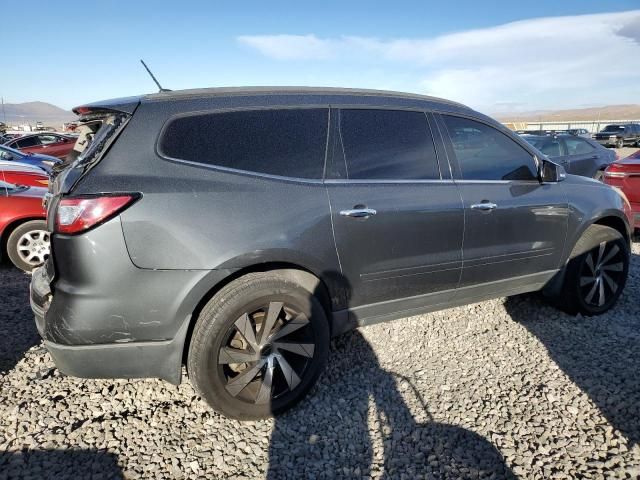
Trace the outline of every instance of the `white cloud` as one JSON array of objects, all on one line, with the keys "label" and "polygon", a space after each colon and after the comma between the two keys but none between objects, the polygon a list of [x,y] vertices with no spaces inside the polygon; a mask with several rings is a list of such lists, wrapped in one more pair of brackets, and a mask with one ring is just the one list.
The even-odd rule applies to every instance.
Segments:
[{"label": "white cloud", "polygon": [[[334,62],[340,64],[343,76],[350,71],[356,81],[363,66],[384,68],[391,79],[401,70],[406,89],[450,98],[481,108],[495,111],[497,105],[519,105],[519,109],[565,107],[590,103],[632,103],[640,101],[640,71],[633,62],[640,57],[640,10],[628,12],[531,19],[488,28],[472,30],[432,37],[384,39],[369,37],[344,36],[332,38],[320,38],[314,35],[242,36],[238,40],[243,44],[256,49],[265,56],[279,60],[301,60]],[[412,80],[405,81],[408,72]]]},{"label": "white cloud", "polygon": [[321,59],[327,59],[334,56],[334,50],[336,45],[330,40],[320,39],[314,35],[267,35],[265,36],[241,36],[237,38],[240,43],[256,49],[264,55],[278,60]]}]

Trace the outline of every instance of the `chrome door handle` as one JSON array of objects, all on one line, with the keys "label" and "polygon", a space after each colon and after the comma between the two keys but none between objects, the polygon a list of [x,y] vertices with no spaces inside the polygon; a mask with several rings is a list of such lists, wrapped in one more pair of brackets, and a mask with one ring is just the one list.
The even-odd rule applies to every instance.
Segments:
[{"label": "chrome door handle", "polygon": [[483,202],[476,204],[472,204],[470,208],[472,209],[476,209],[484,211],[488,211],[493,210],[497,208],[497,204],[489,202]]},{"label": "chrome door handle", "polygon": [[368,218],[369,216],[376,215],[377,211],[375,209],[365,208],[359,209],[352,209],[342,210],[339,212],[341,216],[351,217],[358,218]]}]

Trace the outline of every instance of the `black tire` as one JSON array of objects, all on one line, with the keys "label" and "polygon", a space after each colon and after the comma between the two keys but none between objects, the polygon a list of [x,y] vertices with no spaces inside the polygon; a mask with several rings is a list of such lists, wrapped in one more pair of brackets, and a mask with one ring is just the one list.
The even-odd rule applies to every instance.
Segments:
[{"label": "black tire", "polygon": [[601,225],[591,225],[584,233],[575,245],[566,268],[566,273],[561,298],[556,302],[561,308],[571,314],[579,313],[586,316],[599,315],[609,310],[615,305],[625,286],[628,274],[629,264],[629,250],[628,245],[623,236],[615,229]]},{"label": "black tire", "polygon": [[[35,268],[44,263],[49,254],[49,235],[47,232],[46,222],[43,220],[32,220],[21,224],[12,231],[7,241],[7,254],[13,264],[18,268],[26,272],[30,272]],[[27,246],[26,243],[30,237],[34,237],[29,244],[29,248],[32,248],[33,255],[37,255],[37,257],[30,256],[28,251],[24,250]],[[43,238],[35,238],[36,234]]]},{"label": "black tire", "polygon": [[325,366],[329,351],[330,333],[327,317],[318,298],[293,281],[275,272],[248,274],[228,284],[207,303],[200,313],[194,328],[189,348],[187,365],[190,381],[203,399],[215,410],[228,417],[243,420],[267,418],[289,409],[302,399],[315,383]]},{"label": "black tire", "polygon": [[616,148],[623,148],[624,146],[624,140],[622,139],[617,139],[616,142]]}]

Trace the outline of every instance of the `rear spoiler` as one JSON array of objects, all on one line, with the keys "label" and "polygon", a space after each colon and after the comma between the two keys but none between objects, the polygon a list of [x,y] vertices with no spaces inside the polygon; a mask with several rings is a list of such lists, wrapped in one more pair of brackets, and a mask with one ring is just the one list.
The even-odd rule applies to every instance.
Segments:
[{"label": "rear spoiler", "polygon": [[90,103],[73,108],[72,111],[83,119],[89,119],[94,116],[117,112],[132,115],[140,104],[140,97],[127,97],[123,98],[113,99]]}]

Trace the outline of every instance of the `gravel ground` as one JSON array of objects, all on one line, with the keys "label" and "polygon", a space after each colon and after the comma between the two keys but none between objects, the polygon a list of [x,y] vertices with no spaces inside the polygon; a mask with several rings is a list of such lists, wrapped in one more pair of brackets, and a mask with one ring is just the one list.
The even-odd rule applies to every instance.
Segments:
[{"label": "gravel ground", "polygon": [[629,283],[617,307],[607,315],[591,319],[567,316],[544,304],[534,295],[495,300],[365,328],[334,340],[328,370],[310,396],[296,409],[275,420],[244,423],[229,420],[209,411],[187,382],[178,387],[157,380],[113,381],[83,380],[61,376],[40,343],[28,305],[27,276],[5,266],[0,271],[0,478],[370,478],[640,478],[640,243],[635,243]]}]

